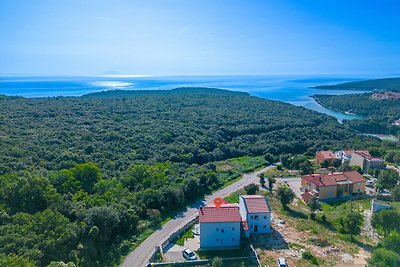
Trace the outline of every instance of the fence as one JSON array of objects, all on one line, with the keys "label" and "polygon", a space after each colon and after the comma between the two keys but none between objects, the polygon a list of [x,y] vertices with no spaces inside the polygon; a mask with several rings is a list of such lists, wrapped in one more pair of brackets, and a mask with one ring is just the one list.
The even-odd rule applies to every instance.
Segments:
[{"label": "fence", "polygon": [[[180,262],[172,262],[156,263],[152,263],[151,266],[192,266],[196,265],[196,266],[209,264],[210,263],[214,260],[211,259],[206,259],[208,260],[199,260]],[[240,257],[226,258],[222,258],[223,261],[236,261],[254,259],[255,257],[256,256],[251,256],[249,257]]]},{"label": "fence", "polygon": [[250,242],[250,247],[255,256],[258,266],[261,266],[261,263],[257,252],[251,243]]},{"label": "fence", "polygon": [[173,241],[189,228],[193,225],[198,222],[198,217],[195,217],[195,218],[186,224],[175,232],[170,235],[161,245],[162,252],[164,253],[164,249]]}]

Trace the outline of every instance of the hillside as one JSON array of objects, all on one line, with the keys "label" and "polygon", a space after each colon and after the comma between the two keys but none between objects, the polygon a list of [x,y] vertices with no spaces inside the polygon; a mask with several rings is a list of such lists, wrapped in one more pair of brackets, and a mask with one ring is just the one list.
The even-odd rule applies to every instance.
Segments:
[{"label": "hillside", "polygon": [[175,212],[205,194],[220,187],[238,177],[241,172],[266,164],[265,158],[271,161],[279,160],[279,155],[291,153],[295,154],[307,152],[311,155],[320,148],[367,147],[368,142],[329,116],[287,104],[253,97],[248,94],[211,89],[179,89],[171,91],[141,92],[114,91],[91,94],[83,97],[31,98],[0,97],[0,259],[5,255],[16,254],[16,262],[29,261],[25,266],[45,266],[54,261],[74,262],[80,266],[113,266],[149,233]]},{"label": "hillside", "polygon": [[361,81],[353,82],[342,83],[334,85],[321,85],[314,87],[319,89],[342,90],[357,90],[362,91],[385,90],[400,90],[400,78],[386,78],[382,79],[377,79]]},{"label": "hillside", "polygon": [[366,120],[355,120],[345,122],[352,128],[362,132],[375,133],[387,133],[396,134],[400,129],[392,124],[394,121],[400,118],[400,102],[391,100],[380,100],[372,98],[372,93],[363,93],[365,94],[342,95],[337,96],[327,95],[318,95],[314,96],[317,102],[330,109],[341,112],[348,112],[365,116]]}]

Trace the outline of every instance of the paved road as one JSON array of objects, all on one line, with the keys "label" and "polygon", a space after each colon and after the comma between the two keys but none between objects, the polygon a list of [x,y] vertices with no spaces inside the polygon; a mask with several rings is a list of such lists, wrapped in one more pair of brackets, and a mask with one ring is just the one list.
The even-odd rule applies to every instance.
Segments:
[{"label": "paved road", "polygon": [[[286,183],[292,190],[296,195],[297,197],[301,199],[301,195],[303,192],[302,193],[300,189],[301,185],[301,178],[299,177],[293,177],[288,178],[276,178],[276,181],[279,183]],[[277,185],[277,184],[278,183],[274,184]]]},{"label": "paved road", "polygon": [[198,201],[184,212],[165,224],[146,239],[132,252],[127,256],[121,266],[126,267],[140,267],[145,266],[156,247],[161,245],[169,236],[192,220],[197,217],[198,208],[212,202],[215,197],[225,197],[229,195],[233,192],[244,187],[246,185],[252,183],[258,183],[259,179],[257,175],[273,167],[272,165],[255,172],[243,175],[242,179],[208,196],[204,199]]}]

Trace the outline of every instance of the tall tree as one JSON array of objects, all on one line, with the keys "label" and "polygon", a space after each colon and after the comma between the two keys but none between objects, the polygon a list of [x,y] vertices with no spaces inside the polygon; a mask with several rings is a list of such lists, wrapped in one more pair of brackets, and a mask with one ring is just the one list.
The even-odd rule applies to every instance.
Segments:
[{"label": "tall tree", "polygon": [[247,184],[244,188],[244,191],[245,189],[247,195],[255,195],[257,192],[259,188],[258,185],[257,185],[253,183],[248,185]]},{"label": "tall tree", "polygon": [[265,180],[264,173],[261,173],[259,177],[259,180],[261,187],[265,187],[266,180],[265,182]]},{"label": "tall tree", "polygon": [[389,209],[391,210],[382,210],[378,212],[373,214],[371,222],[371,224],[374,228],[383,233],[385,237],[388,236],[389,233],[394,230],[400,230],[400,213],[393,209]]},{"label": "tall tree", "polygon": [[283,207],[284,208],[286,209],[288,204],[290,204],[293,200],[295,196],[294,192],[290,189],[285,186],[280,186],[277,191],[277,195],[280,200],[281,203]]},{"label": "tall tree", "polygon": [[352,211],[351,212],[346,215],[346,216],[341,218],[340,222],[342,229],[343,232],[350,234],[350,240],[353,241],[353,236],[356,235],[360,234],[363,222],[363,217],[360,213]]},{"label": "tall tree", "polygon": [[307,204],[309,208],[311,213],[310,215],[311,219],[315,219],[315,212],[321,208],[321,205],[317,197],[315,196],[313,196],[309,201]]},{"label": "tall tree", "polygon": [[276,179],[274,177],[269,176],[268,178],[269,190],[271,193],[272,191],[274,183],[275,185]]}]

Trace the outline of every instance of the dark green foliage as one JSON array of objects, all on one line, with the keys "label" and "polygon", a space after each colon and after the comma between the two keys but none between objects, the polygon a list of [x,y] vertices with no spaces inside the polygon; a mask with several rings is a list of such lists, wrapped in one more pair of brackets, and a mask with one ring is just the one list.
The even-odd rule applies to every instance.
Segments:
[{"label": "dark green foliage", "polygon": [[392,193],[392,197],[394,201],[396,201],[400,202],[400,185],[398,185],[394,187],[391,193]]},{"label": "dark green foliage", "polygon": [[371,222],[371,225],[380,232],[386,237],[392,231],[400,231],[400,213],[393,209],[389,209],[391,210],[382,210],[378,212],[373,214]]},{"label": "dark green foliage", "polygon": [[388,250],[399,253],[400,255],[400,233],[395,231],[394,231],[390,234],[380,242],[378,246],[380,246]]},{"label": "dark green foliage", "polygon": [[292,190],[285,186],[280,186],[277,191],[277,195],[280,200],[281,203],[284,208],[287,208],[287,205],[291,203],[293,200],[295,196],[294,192]]},{"label": "dark green foliage", "polygon": [[342,95],[338,96],[326,95],[320,95],[314,96],[319,103],[325,107],[341,112],[349,112],[360,115],[365,116],[366,119],[346,121],[346,124],[355,129],[361,132],[383,134],[396,134],[400,131],[399,127],[392,124],[395,120],[400,119],[400,101],[384,100],[379,100],[371,98],[371,93],[364,93],[366,94]]},{"label": "dark green foliage", "polygon": [[334,85],[322,85],[315,87],[321,89],[346,90],[358,90],[362,91],[383,90],[400,90],[400,78],[384,78],[382,79],[377,79],[360,81],[343,83]]},{"label": "dark green foliage", "polygon": [[346,215],[346,216],[341,218],[340,222],[341,228],[341,232],[346,233],[350,235],[350,240],[353,241],[353,236],[361,233],[361,230],[363,221],[363,217],[360,213],[352,211],[351,212]]},{"label": "dark green foliage", "polygon": [[264,175],[264,173],[261,173],[260,176],[259,180],[261,187],[265,187],[265,183],[266,183]]},{"label": "dark green foliage", "polygon": [[380,186],[386,189],[392,189],[395,187],[399,180],[399,174],[396,170],[390,169],[386,170],[382,170],[379,174],[377,184],[378,182]]},{"label": "dark green foliage", "polygon": [[274,183],[275,185],[276,179],[274,177],[270,177],[269,175],[268,180],[268,186],[271,193],[272,191]]},{"label": "dark green foliage", "polygon": [[42,212],[38,212],[33,215],[25,213],[19,213],[12,216],[11,221],[7,224],[0,226],[0,253],[22,255],[26,258],[33,260],[40,265],[45,265],[54,260],[65,260],[63,261],[75,260],[70,258],[70,252],[76,248],[78,243],[78,238],[79,228],[76,224],[72,223],[60,213],[47,209]]},{"label": "dark green foliage", "polygon": [[395,267],[400,266],[400,255],[392,251],[383,248],[379,248],[375,250],[374,251],[371,257],[368,261],[369,266],[378,267]]},{"label": "dark green foliage", "polygon": [[[179,163],[200,164],[247,155],[265,155],[269,158],[285,153],[299,154],[327,143],[342,145],[344,141],[361,139],[328,116],[287,104],[249,96],[245,93],[215,92],[208,88],[206,93],[193,89],[182,89],[174,92],[111,92],[91,95],[83,98],[38,98],[34,99],[10,98],[0,101],[0,156],[0,174],[33,169],[57,170],[70,168],[79,163],[96,162],[103,173],[104,178],[116,177],[124,174],[131,162],[145,162],[149,163],[170,161]],[[91,190],[90,182],[84,186],[86,191]]]},{"label": "dark green foliage", "polygon": [[312,253],[308,251],[304,251],[301,255],[302,259],[308,260],[309,261],[314,265],[318,265],[318,263],[317,259]]},{"label": "dark green foliage", "polygon": [[258,185],[257,185],[253,183],[252,184],[246,185],[244,188],[245,191],[247,195],[255,195],[257,192],[259,188]]},{"label": "dark green foliage", "polygon": [[321,205],[317,197],[313,196],[309,201],[307,204],[311,212],[311,219],[315,219],[315,212],[321,208]]},{"label": "dark green foliage", "polygon": [[[116,91],[93,94],[80,98],[45,98],[27,99],[19,97],[3,97],[0,102],[0,252],[12,260],[22,261],[21,257],[42,266],[54,261],[72,262],[80,266],[114,266],[151,227],[157,228],[165,217],[240,175],[238,169],[218,170],[216,161],[245,156],[264,156],[263,161],[274,161],[282,154],[291,156],[281,158],[282,164],[291,164],[292,154],[313,153],[324,144],[341,147],[365,148],[364,137],[358,136],[329,117],[306,109],[278,102],[260,99],[241,93],[209,89],[181,89],[166,92],[136,92]],[[304,156],[294,159],[295,168],[306,162]],[[18,255],[14,260],[12,254]]]}]

